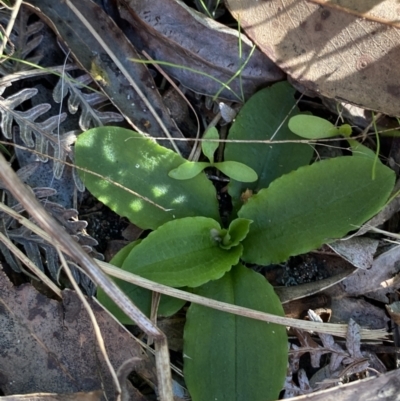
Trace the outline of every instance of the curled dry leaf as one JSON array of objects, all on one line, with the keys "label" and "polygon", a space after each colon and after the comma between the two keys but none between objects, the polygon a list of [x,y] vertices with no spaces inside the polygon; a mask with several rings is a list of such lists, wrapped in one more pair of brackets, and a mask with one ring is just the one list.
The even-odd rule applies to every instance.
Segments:
[{"label": "curled dry leaf", "polygon": [[359,270],[347,278],[336,287],[332,287],[331,291],[337,292],[344,291],[347,297],[365,296],[376,300],[380,302],[387,303],[389,302],[387,295],[390,293],[394,292],[398,285],[400,278],[398,274],[399,270],[400,246],[395,246],[388,251],[383,253],[376,258],[373,263],[371,268],[367,270]]},{"label": "curled dry leaf", "polygon": [[400,57],[400,25],[398,21],[398,1],[394,0],[360,2],[362,1],[292,0],[282,2],[278,0],[263,1],[253,0],[227,0],[228,7],[235,18],[239,20],[246,33],[259,47],[267,55],[304,88],[328,97],[347,101],[369,109],[377,110],[390,115],[400,115],[400,71],[398,64]]}]

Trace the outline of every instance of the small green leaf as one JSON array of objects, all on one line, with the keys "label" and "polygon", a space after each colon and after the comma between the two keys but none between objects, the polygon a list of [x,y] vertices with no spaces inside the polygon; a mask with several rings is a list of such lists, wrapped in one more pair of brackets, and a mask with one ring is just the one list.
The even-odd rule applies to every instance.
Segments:
[{"label": "small green leaf", "polygon": [[222,172],[227,176],[237,181],[244,182],[255,182],[258,178],[257,173],[251,168],[242,163],[234,161],[223,161],[225,162],[214,163],[213,166],[218,169]]},{"label": "small green leaf", "polygon": [[[107,178],[96,176],[87,171],[77,170],[84,183],[92,194],[121,216],[125,216],[139,227],[146,229],[155,229],[166,222],[177,218],[191,216],[204,216],[219,220],[218,204],[214,186],[203,173],[190,180],[177,180],[168,176],[168,172],[185,162],[183,158],[140,134],[123,128],[106,126],[94,128],[80,135],[75,145],[75,161],[77,166],[94,172]],[[107,180],[111,180],[167,209],[163,210],[127,190],[117,186]]]},{"label": "small green leaf", "polygon": [[238,263],[243,248],[240,244],[228,250],[221,248],[219,242],[214,239],[213,231],[222,229],[214,219],[199,217],[193,218],[185,218],[169,222],[160,227],[155,231],[151,233],[137,246],[130,253],[122,265],[123,269],[156,282],[174,287],[181,287],[185,286],[196,287],[209,281],[218,279],[234,265]]},{"label": "small green leaf", "polygon": [[231,222],[228,230],[222,240],[221,246],[225,249],[230,249],[230,248],[238,245],[242,241],[243,241],[247,234],[248,234],[250,225],[252,222],[251,220],[238,218]]},{"label": "small green leaf", "polygon": [[186,161],[178,167],[170,171],[168,174],[169,177],[179,180],[185,180],[190,179],[195,177],[203,171],[203,170],[208,167],[212,164],[205,162],[194,162]]},{"label": "small green leaf", "polygon": [[219,143],[217,142],[212,141],[212,142],[207,141],[207,139],[217,140],[219,139],[219,135],[217,129],[214,127],[210,127],[202,138],[206,140],[201,143],[202,150],[204,154],[209,160],[212,164],[214,161],[214,154],[217,148],[219,147]]},{"label": "small green leaf", "polygon": [[[288,341],[285,327],[223,312],[192,303],[188,310],[184,332],[184,379],[193,401],[268,401],[277,400],[284,383],[286,374],[288,351]],[[283,308],[271,285],[259,274],[239,265],[232,268],[222,279],[211,282],[194,290],[198,295],[284,317]]]},{"label": "small green leaf", "polygon": [[339,129],[335,127],[332,123],[322,118],[316,116],[310,115],[296,115],[290,119],[288,125],[290,130],[297,135],[304,138],[313,140],[333,137],[339,135]]},{"label": "small green leaf", "polygon": [[[244,247],[243,261],[265,265],[285,261],[291,256],[308,252],[345,235],[358,227],[381,210],[394,187],[394,172],[379,162],[374,165],[374,160],[367,157],[344,156],[315,163],[310,166],[303,167],[274,181],[270,186],[249,199],[239,212],[239,216],[253,220],[249,233],[242,243]],[[371,179],[373,168],[375,172],[375,179]]]},{"label": "small green leaf", "polygon": [[[149,317],[150,315],[152,299],[152,292],[148,290],[116,278],[111,278],[120,288],[135,304],[139,309]],[[113,316],[123,324],[135,324],[132,320],[126,316],[124,312],[109,298],[100,286],[97,290],[97,299]],[[174,314],[183,307],[185,301],[167,296],[162,295],[160,301],[158,312],[158,316],[169,316]],[[139,244],[142,240],[138,240],[129,244],[120,250],[112,259],[109,263],[115,266],[121,268],[124,261],[129,254],[133,247]]]}]

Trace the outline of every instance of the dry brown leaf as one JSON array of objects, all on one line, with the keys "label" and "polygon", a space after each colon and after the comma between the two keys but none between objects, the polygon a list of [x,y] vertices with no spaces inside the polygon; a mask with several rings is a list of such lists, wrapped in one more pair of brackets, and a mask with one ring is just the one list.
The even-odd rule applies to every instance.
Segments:
[{"label": "dry brown leaf", "polygon": [[400,115],[400,70],[398,66],[400,58],[400,37],[399,6],[397,0],[374,1],[312,0],[290,0],[283,2],[279,0],[262,1],[254,0],[227,0],[228,7],[235,18],[239,20],[246,33],[260,48],[269,57],[302,86],[309,90],[327,97],[346,101],[391,115]]},{"label": "dry brown leaf", "polygon": [[[221,89],[221,84],[203,74],[205,74],[226,83],[237,73],[251,52],[252,43],[242,34],[242,56],[240,56],[237,31],[222,25],[187,7],[184,3],[177,0],[120,0],[121,6],[121,16],[133,26],[135,33],[131,40],[137,48],[146,50],[154,60],[165,61],[186,67],[186,69],[162,66],[170,75],[179,80],[182,85],[198,93],[214,96]],[[224,89],[219,97],[234,101],[238,101],[242,94],[247,98],[253,94],[259,87],[282,79],[284,75],[280,69],[258,50],[255,50],[239,77],[228,83],[232,91]],[[198,72],[190,71],[188,67]]]},{"label": "dry brown leaf", "polygon": [[365,296],[387,304],[389,302],[387,294],[394,291],[398,287],[399,277],[391,278],[400,271],[399,261],[400,257],[400,246],[396,246],[388,251],[378,256],[374,261],[371,268],[367,270],[358,269],[354,274],[348,277],[336,286],[326,292],[336,295],[344,291],[345,295],[350,297],[361,296]]},{"label": "dry brown leaf", "polygon": [[354,266],[361,269],[369,269],[372,265],[373,261],[373,257],[378,247],[379,241],[371,238],[364,237],[358,238],[356,237],[345,240],[339,240],[327,245],[332,249],[332,250],[352,264]]},{"label": "dry brown leaf", "polygon": [[371,329],[381,329],[387,327],[388,317],[387,317],[383,308],[375,306],[363,299],[360,299],[348,297],[333,297],[331,300],[331,308],[332,310],[331,323],[340,323],[347,322],[351,319],[353,319],[359,324],[364,327],[367,327]]},{"label": "dry brown leaf", "polygon": [[[4,273],[0,270],[0,389],[7,395],[39,392],[54,393],[71,393],[104,389],[109,400],[115,400],[115,391],[110,374],[98,349],[91,322],[81,302],[74,292],[69,290],[63,291],[63,303],[48,298],[38,292],[28,283],[15,288]],[[155,383],[155,378],[150,360],[127,331],[96,303],[89,300],[99,325],[112,364],[116,370],[128,359],[135,357],[141,358],[143,362],[139,373]]]},{"label": "dry brown leaf", "polygon": [[[139,54],[110,17],[105,13],[103,9],[90,0],[72,0],[68,2],[48,0],[32,0],[25,3],[50,25],[62,42],[66,43],[77,63],[90,74],[110,100],[132,126],[157,138],[166,133],[162,127],[162,123],[172,137],[182,138],[182,135],[173,122],[163,102],[149,71],[145,65],[131,62],[130,58],[139,58]],[[185,154],[189,153],[189,147],[185,141],[177,141],[176,146]],[[162,142],[164,146],[171,147],[171,142]],[[72,11],[76,9],[77,15]],[[150,109],[154,109],[154,115]]]}]

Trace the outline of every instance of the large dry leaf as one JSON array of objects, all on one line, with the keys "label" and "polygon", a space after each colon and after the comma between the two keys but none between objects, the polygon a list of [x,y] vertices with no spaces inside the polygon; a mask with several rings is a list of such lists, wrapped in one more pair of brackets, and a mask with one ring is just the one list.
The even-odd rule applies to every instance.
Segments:
[{"label": "large dry leaf", "polygon": [[[50,299],[39,293],[28,283],[15,288],[1,270],[0,273],[0,389],[7,395],[39,392],[60,393],[71,393],[83,391],[105,390],[108,400],[116,400],[115,391],[110,374],[98,349],[91,322],[79,299],[73,291],[64,290],[62,302]],[[142,351],[135,340],[106,312],[96,303],[89,300],[98,321],[111,362],[116,370],[128,359],[139,356],[142,360],[140,373],[155,382],[150,361]]]},{"label": "large dry leaf", "polygon": [[252,44],[243,34],[241,38],[241,51],[239,47],[238,31],[224,26],[186,6],[180,0],[120,0],[121,6],[121,16],[130,22],[135,32],[131,39],[139,50],[145,50],[156,60],[169,62],[185,67],[179,68],[162,66],[170,75],[179,80],[181,84],[196,92],[212,96],[222,89],[221,84],[210,78],[211,77],[228,84],[232,91],[225,89],[218,95],[229,100],[238,101],[243,94],[245,98],[250,97],[257,89],[269,83],[281,80],[284,76],[281,70],[263,54],[259,50],[255,50],[239,77],[230,82],[234,74],[238,72],[252,51]]},{"label": "large dry leaf", "polygon": [[[139,56],[135,49],[110,17],[98,6],[90,0],[72,0],[68,2],[48,0],[31,0],[27,3],[40,17],[45,20],[70,50],[77,63],[93,77],[104,92],[132,126],[157,138],[162,134],[159,122],[161,120],[172,137],[182,138],[181,134],[174,124],[150,74],[145,65],[131,62],[129,58],[138,58]],[[177,145],[184,154],[188,153],[188,144],[178,140]],[[143,97],[132,87],[132,80],[145,97]],[[151,113],[148,106],[150,104],[158,116],[159,120]],[[162,141],[163,145],[168,147],[171,143]],[[146,105],[142,98],[147,98],[148,104]],[[77,15],[73,14],[73,9],[77,10]],[[78,15],[85,21],[79,20]]]},{"label": "large dry leaf", "polygon": [[400,70],[398,66],[400,55],[399,5],[397,0],[376,1],[372,0],[366,1],[288,0],[284,2],[277,0],[262,1],[254,0],[227,0],[228,6],[235,18],[239,20],[246,32],[262,50],[284,70],[304,87],[328,97],[343,100],[392,115],[400,115]]}]

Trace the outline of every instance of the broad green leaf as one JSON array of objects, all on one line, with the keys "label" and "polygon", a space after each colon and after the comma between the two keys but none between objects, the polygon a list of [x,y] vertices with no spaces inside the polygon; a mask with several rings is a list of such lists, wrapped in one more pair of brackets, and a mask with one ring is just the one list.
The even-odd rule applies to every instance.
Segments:
[{"label": "broad green leaf", "polygon": [[[116,278],[111,278],[120,288],[135,304],[139,309],[149,317],[150,315],[152,299],[152,292],[148,290]],[[102,305],[117,319],[123,324],[134,324],[131,319],[126,316],[124,312],[109,298],[100,286],[97,290],[97,298]],[[158,316],[169,316],[174,314],[183,307],[186,302],[183,300],[162,295],[160,301],[158,311]],[[113,265],[121,268],[124,261],[129,254],[133,247],[139,244],[142,240],[138,240],[129,244],[123,248],[114,256],[110,262]]]},{"label": "broad green leaf", "polygon": [[234,161],[223,161],[225,162],[214,163],[214,167],[218,169],[222,172],[227,176],[237,181],[244,182],[252,182],[256,181],[258,177],[256,172],[251,168],[242,163]]},{"label": "broad green leaf", "polygon": [[185,160],[174,152],[167,149],[138,133],[118,127],[99,127],[90,130],[80,135],[75,145],[75,161],[78,166],[89,170],[108,178],[149,199],[168,210],[163,210],[104,179],[86,172],[79,171],[80,176],[91,193],[121,216],[125,216],[139,227],[147,229],[155,229],[167,221],[188,216],[204,216],[219,220],[218,205],[214,187],[204,174],[200,174],[191,180],[183,181],[176,180],[168,176],[168,172],[182,164]]},{"label": "broad green leaf", "polygon": [[[251,97],[243,107],[237,117],[229,132],[228,140],[254,140],[265,141],[272,138],[277,141],[288,140],[299,141],[298,137],[290,131],[287,125],[287,117],[300,113],[296,106],[292,111],[295,101],[294,96],[295,90],[286,82],[281,82],[260,91]],[[240,196],[247,188],[255,192],[270,185],[272,181],[284,174],[294,170],[301,166],[309,164],[313,154],[313,148],[307,144],[297,143],[281,143],[277,144],[263,143],[234,143],[228,142],[225,147],[224,161],[238,161],[252,168],[258,174],[258,180],[250,184],[231,180],[228,189],[236,209],[242,204]]]},{"label": "broad green leaf", "polygon": [[[285,327],[227,313],[198,305],[192,304],[188,310],[184,332],[184,378],[193,401],[264,401],[277,400],[286,375],[288,352],[288,341]],[[282,306],[271,285],[259,274],[239,265],[232,268],[222,279],[211,282],[194,290],[197,294],[209,298],[282,316],[284,315]]]},{"label": "broad green leaf", "polygon": [[248,234],[250,225],[252,222],[251,220],[238,218],[231,222],[229,228],[226,233],[223,237],[221,243],[221,247],[225,249],[229,249],[233,247],[238,245],[242,241],[243,241],[247,234]]},{"label": "broad green leaf", "polygon": [[[381,210],[393,189],[395,177],[393,171],[379,162],[374,167],[374,160],[367,157],[344,156],[315,163],[310,166],[303,167],[274,181],[269,188],[261,191],[250,199],[239,211],[239,216],[253,220],[249,233],[243,242],[244,249],[243,258],[246,262],[266,265],[285,261],[291,256],[308,252],[345,235],[350,231],[354,230]],[[375,179],[371,179],[374,168]]]},{"label": "broad green leaf", "polygon": [[310,115],[296,115],[290,119],[288,125],[290,130],[297,135],[303,138],[315,140],[320,139],[333,137],[339,135],[339,129],[330,122],[322,118],[316,116]]},{"label": "broad green leaf", "polygon": [[206,162],[194,162],[186,161],[178,167],[170,171],[168,174],[169,177],[179,180],[185,180],[190,179],[195,177],[199,174],[206,168],[211,166],[211,164]]},{"label": "broad green leaf", "polygon": [[166,223],[155,231],[149,234],[138,246],[134,247],[122,265],[123,269],[156,282],[174,287],[181,287],[185,286],[196,287],[209,281],[218,279],[234,265],[237,264],[242,253],[242,248],[240,244],[228,250],[222,248],[211,232],[221,229],[218,223],[213,219],[202,217],[189,217]]},{"label": "broad green leaf", "polygon": [[[202,141],[201,146],[204,154],[209,160],[212,164],[214,161],[214,154],[218,147],[219,147],[219,143],[218,142],[210,141],[212,142],[206,141]],[[214,127],[210,127],[206,132],[203,138],[207,140],[208,139],[217,140],[219,139],[219,135],[217,129]]]}]

